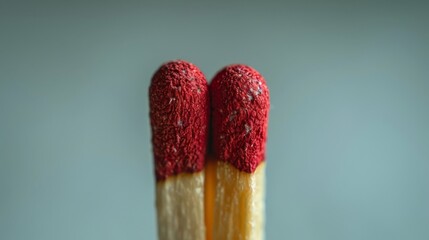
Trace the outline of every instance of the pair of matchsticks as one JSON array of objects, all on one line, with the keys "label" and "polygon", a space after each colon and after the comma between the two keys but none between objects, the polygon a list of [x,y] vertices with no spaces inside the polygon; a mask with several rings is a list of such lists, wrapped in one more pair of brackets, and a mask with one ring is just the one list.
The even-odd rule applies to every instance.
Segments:
[{"label": "pair of matchsticks", "polygon": [[[264,166],[269,104],[269,92],[264,79],[257,71],[246,65],[230,65],[218,72],[209,86],[203,73],[194,64],[180,60],[163,64],[153,76],[149,91],[150,99],[150,114],[156,178],[156,198],[158,233],[159,240],[207,240],[264,239],[264,185],[265,175]],[[206,152],[210,125],[212,129],[210,150],[215,154],[207,156]]]}]

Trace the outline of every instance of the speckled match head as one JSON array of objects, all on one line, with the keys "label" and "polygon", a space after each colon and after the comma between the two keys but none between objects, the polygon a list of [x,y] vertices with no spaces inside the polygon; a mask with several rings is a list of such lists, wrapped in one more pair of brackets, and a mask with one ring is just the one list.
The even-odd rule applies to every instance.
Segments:
[{"label": "speckled match head", "polygon": [[170,176],[185,172],[197,172],[203,170],[207,142],[209,101],[208,88],[205,76],[198,67],[191,63],[181,60],[176,60],[164,64],[154,73],[149,90],[150,110],[150,118],[152,130],[152,138],[155,166],[155,173],[157,181],[163,180]]},{"label": "speckled match head", "polygon": [[216,74],[210,85],[211,102],[213,123],[213,137],[214,151],[217,158],[230,163],[240,170],[245,172],[252,173],[265,158],[265,145],[267,134],[269,104],[269,92],[264,79],[257,71],[250,67],[245,65],[235,64],[226,67]]}]

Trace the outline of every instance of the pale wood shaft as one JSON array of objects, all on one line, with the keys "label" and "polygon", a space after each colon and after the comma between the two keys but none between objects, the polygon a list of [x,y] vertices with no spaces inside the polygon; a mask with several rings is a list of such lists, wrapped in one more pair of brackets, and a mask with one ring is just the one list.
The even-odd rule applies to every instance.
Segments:
[{"label": "pale wood shaft", "polygon": [[217,161],[216,176],[216,200],[214,213],[213,236],[213,240],[259,240],[264,239],[264,217],[265,211],[264,207],[265,185],[265,163],[263,162],[257,167],[256,171],[252,173],[248,173],[240,171],[230,164],[222,161]]},{"label": "pale wood shaft", "polygon": [[176,176],[171,176],[163,181],[157,182],[156,187],[156,202],[157,212],[158,234],[159,240],[188,240],[192,239],[197,240],[205,240],[204,209],[204,171],[194,173],[183,173]]}]

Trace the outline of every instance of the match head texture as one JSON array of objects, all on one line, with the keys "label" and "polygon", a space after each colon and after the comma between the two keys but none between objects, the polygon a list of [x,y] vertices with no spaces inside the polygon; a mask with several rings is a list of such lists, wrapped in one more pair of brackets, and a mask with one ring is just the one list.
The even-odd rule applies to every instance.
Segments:
[{"label": "match head texture", "polygon": [[149,90],[150,110],[150,119],[152,130],[152,138],[155,166],[155,173],[157,181],[163,180],[172,175],[176,175],[183,172],[193,173],[203,170],[207,143],[209,108],[209,97],[207,81],[204,75],[196,65],[182,60],[176,60],[164,64],[157,70],[153,76]]},{"label": "match head texture", "polygon": [[213,137],[214,151],[217,158],[230,163],[238,169],[245,172],[252,173],[265,158],[265,144],[267,135],[269,104],[269,90],[263,77],[254,69],[245,65],[238,64],[228,66],[217,73],[210,85],[211,102],[213,123]]}]

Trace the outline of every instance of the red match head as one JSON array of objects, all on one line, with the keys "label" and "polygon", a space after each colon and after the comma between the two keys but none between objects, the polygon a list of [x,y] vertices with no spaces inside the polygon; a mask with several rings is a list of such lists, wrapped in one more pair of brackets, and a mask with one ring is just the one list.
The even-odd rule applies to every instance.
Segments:
[{"label": "red match head", "polygon": [[232,164],[239,170],[251,173],[255,171],[256,167],[265,159],[265,145],[267,134],[269,103],[269,92],[264,79],[258,72],[249,66],[236,64],[228,66],[217,73],[210,85],[211,102],[213,123],[213,138],[214,150],[217,157]]},{"label": "red match head", "polygon": [[180,60],[176,60],[167,63],[161,66],[153,76],[149,90],[150,106],[150,118],[152,130],[152,138],[155,166],[155,172],[157,181],[165,179],[169,176],[178,174],[184,172],[195,172],[203,169],[207,142],[209,101],[207,81],[205,77],[198,67],[188,62]]}]

